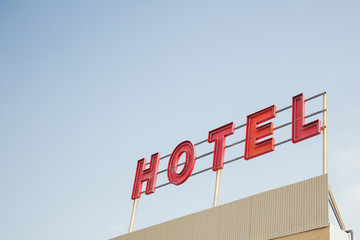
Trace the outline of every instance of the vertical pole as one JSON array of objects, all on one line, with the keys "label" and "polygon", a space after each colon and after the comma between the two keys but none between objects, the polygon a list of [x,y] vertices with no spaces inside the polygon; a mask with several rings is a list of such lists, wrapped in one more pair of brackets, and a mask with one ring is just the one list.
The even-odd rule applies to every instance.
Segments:
[{"label": "vertical pole", "polygon": [[219,194],[220,182],[221,174],[221,170],[217,170],[216,175],[215,191],[214,194],[213,207],[219,206],[218,205]]},{"label": "vertical pole", "polygon": [[135,199],[133,203],[133,207],[132,212],[130,223],[129,229],[129,233],[133,231],[135,219],[137,208],[138,203],[138,199]]},{"label": "vertical pole", "polygon": [[327,95],[328,94],[324,93],[323,98],[323,111],[324,109],[323,116],[323,174],[327,174],[328,172],[328,162],[327,137]]}]

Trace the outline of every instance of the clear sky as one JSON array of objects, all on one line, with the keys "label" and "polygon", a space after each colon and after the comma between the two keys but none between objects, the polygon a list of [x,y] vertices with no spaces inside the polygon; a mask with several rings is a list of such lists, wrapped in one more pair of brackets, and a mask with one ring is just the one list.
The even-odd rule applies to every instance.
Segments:
[{"label": "clear sky", "polygon": [[[360,1],[85,1],[15,1],[0,0],[0,239],[12,240],[25,239],[106,239],[127,233],[132,206],[131,193],[137,160],[158,152],[163,156],[172,152],[176,145],[185,140],[196,142],[207,138],[208,131],[233,121],[238,125],[245,123],[247,115],[274,104],[279,108],[290,105],[293,96],[303,92],[307,96],[328,91],[329,180],[347,228],[355,231],[356,238],[360,240],[360,159],[359,96],[360,78]],[[300,143],[281,145],[272,153],[247,161],[242,160],[226,165],[223,171],[220,193],[221,204],[322,174],[321,135]],[[153,195],[141,195],[135,226],[136,230],[211,207],[212,203],[215,173],[211,171],[191,178],[181,186],[169,186],[157,190]],[[225,154],[225,159],[243,155],[244,145],[239,145]],[[195,170],[210,167],[213,159],[210,155],[196,163]],[[320,98],[306,104],[306,112],[321,110]],[[276,142],[291,136],[291,129],[287,127],[274,137]],[[245,137],[243,129],[228,138],[229,144]],[[207,143],[197,149],[197,156],[212,149],[213,145]],[[281,114],[285,122],[291,120],[291,111]],[[158,178],[159,185],[166,181],[166,173]],[[160,168],[165,169],[168,160],[163,160]]]}]

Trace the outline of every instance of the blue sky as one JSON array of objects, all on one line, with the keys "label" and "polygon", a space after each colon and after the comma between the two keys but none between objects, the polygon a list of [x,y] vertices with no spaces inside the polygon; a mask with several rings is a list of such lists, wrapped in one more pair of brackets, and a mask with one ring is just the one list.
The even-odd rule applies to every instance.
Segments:
[{"label": "blue sky", "polygon": [[[158,152],[163,156],[171,152],[177,144],[185,140],[196,142],[207,138],[208,131],[233,121],[238,125],[245,123],[247,115],[274,104],[279,108],[290,105],[292,96],[302,92],[308,97],[324,91],[328,91],[329,180],[347,228],[354,230],[357,240],[360,232],[359,214],[360,182],[359,140],[360,132],[358,125],[360,101],[358,96],[360,85],[360,3],[356,1],[88,1],[11,1],[1,0],[0,5],[0,209],[0,239],[107,239],[127,232],[132,206],[131,193],[137,160]],[[280,146],[274,152],[246,162],[242,160],[225,166],[222,174],[220,204],[225,203],[267,190],[322,174],[321,157],[321,136],[300,143]],[[211,207],[216,173],[207,172],[190,179],[181,186],[170,186],[157,190],[153,195],[141,195],[135,226],[135,230]],[[243,144],[224,155],[226,159],[243,154]],[[195,170],[211,166],[211,156],[196,163]],[[305,106],[308,112],[322,107],[319,98]],[[275,141],[292,136],[288,127],[275,137]],[[244,137],[244,131],[238,131],[228,142],[233,142]],[[197,148],[198,155],[212,149],[211,144]],[[291,121],[291,112],[283,114],[284,121]],[[164,182],[167,178],[159,176],[158,183]],[[159,168],[166,167],[166,159]]]}]

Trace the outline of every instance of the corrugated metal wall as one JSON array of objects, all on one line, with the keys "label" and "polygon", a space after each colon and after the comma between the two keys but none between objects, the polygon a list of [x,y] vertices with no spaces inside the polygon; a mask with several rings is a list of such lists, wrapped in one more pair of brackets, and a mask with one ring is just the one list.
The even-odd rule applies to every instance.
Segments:
[{"label": "corrugated metal wall", "polygon": [[276,240],[327,240],[331,239],[329,235],[329,227],[324,227],[326,228],[322,228],[314,230],[301,233],[288,236],[279,238],[276,238]]},{"label": "corrugated metal wall", "polygon": [[328,183],[327,174],[317,177],[269,191],[196,213],[166,222],[112,239],[115,240],[133,239],[158,240],[187,240],[191,239],[202,240],[220,239],[228,240],[232,239],[241,240],[259,240],[272,239],[328,226]]}]

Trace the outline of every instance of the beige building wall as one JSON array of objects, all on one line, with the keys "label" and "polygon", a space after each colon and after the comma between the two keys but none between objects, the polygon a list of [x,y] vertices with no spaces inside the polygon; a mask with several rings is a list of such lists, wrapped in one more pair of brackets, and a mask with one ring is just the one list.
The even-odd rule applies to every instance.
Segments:
[{"label": "beige building wall", "polygon": [[351,240],[351,235],[342,230],[338,227],[331,224],[329,225],[331,226],[327,227],[321,228],[308,231],[283,237],[272,239],[275,240]]},{"label": "beige building wall", "polygon": [[[112,240],[177,240],[187,240],[191,239],[202,240],[234,240],[255,240],[278,239],[295,240],[298,233],[309,234],[314,237],[320,234],[318,240],[329,239],[327,229],[326,232],[322,232],[329,227],[328,212],[328,181],[327,174],[272,190],[199,212],[150,227],[114,238]],[[281,238],[287,236],[289,238]]]},{"label": "beige building wall", "polygon": [[330,234],[329,227],[325,227],[323,228],[317,229],[300,233],[273,239],[276,240],[329,240],[330,238]]}]

